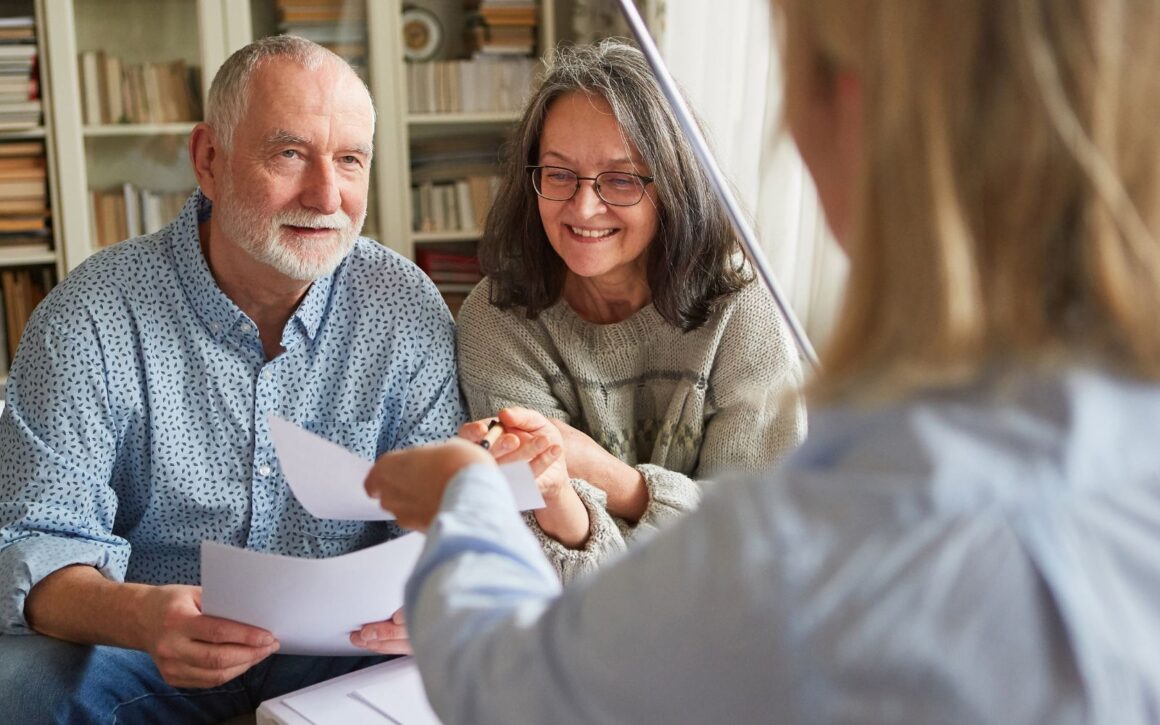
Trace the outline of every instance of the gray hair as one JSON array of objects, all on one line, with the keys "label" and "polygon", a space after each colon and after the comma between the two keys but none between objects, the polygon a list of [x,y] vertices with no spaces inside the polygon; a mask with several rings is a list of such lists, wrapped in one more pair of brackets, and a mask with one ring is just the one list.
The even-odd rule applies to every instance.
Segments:
[{"label": "gray hair", "polygon": [[[316,70],[328,61],[348,70],[353,76],[358,77],[347,61],[323,46],[301,37],[290,35],[277,35],[260,38],[232,53],[215,74],[208,95],[205,117],[206,123],[214,129],[217,142],[227,153],[232,147],[233,135],[247,108],[253,74],[267,61],[280,58],[291,60],[312,71]],[[376,111],[371,103],[372,123]]]},{"label": "gray hair", "polygon": [[750,278],[739,262],[739,247],[727,217],[640,50],[622,40],[608,39],[593,45],[560,47],[551,58],[545,77],[531,99],[505,150],[502,181],[484,230],[479,249],[482,269],[491,279],[491,303],[503,308],[523,306],[529,318],[558,301],[567,269],[546,238],[526,166],[537,164],[542,131],[550,106],[560,97],[576,91],[602,96],[612,109],[624,139],[636,148],[654,176],[658,202],[658,231],[648,250],[647,279],[656,309],[667,321],[687,331],[705,323],[716,300],[740,289]]}]

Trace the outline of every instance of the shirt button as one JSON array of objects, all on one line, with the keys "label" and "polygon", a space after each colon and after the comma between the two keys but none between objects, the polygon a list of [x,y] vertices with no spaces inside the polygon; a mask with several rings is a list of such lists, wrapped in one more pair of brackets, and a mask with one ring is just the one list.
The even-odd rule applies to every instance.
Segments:
[{"label": "shirt button", "polygon": [[211,323],[211,328],[212,332],[216,333],[220,332],[221,328],[221,326],[217,323],[213,323],[212,325]]},{"label": "shirt button", "polygon": [[250,330],[250,326],[247,322],[243,322],[239,324],[238,329],[240,332],[245,333]]},{"label": "shirt button", "polygon": [[265,477],[269,476],[271,472],[271,467],[267,464],[261,464],[258,469],[259,476]]},{"label": "shirt button", "polygon": [[262,370],[261,376],[263,380],[269,381],[272,377],[272,372],[269,368]]}]

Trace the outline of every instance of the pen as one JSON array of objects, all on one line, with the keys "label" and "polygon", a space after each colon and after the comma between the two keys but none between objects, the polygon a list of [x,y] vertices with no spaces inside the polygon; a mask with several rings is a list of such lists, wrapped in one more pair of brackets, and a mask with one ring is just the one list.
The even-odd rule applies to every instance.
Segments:
[{"label": "pen", "polygon": [[503,426],[498,419],[494,419],[489,422],[487,430],[484,437],[479,443],[485,450],[490,449],[491,445],[505,432]]}]

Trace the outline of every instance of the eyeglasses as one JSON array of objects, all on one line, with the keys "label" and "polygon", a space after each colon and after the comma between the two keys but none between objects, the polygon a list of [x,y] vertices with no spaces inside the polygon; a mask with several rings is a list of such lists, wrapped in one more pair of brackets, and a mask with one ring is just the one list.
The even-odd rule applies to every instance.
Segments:
[{"label": "eyeglasses", "polygon": [[543,198],[554,201],[567,201],[573,198],[579,189],[581,180],[592,180],[594,190],[601,200],[613,206],[633,206],[640,202],[645,193],[646,186],[654,181],[655,177],[638,175],[630,172],[621,172],[611,171],[599,173],[594,177],[583,177],[568,168],[552,166],[527,166],[535,192]]}]

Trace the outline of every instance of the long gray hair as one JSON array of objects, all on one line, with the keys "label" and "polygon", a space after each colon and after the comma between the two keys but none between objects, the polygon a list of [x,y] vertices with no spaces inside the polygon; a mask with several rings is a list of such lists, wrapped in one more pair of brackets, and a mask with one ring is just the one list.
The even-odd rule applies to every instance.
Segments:
[{"label": "long gray hair", "polygon": [[502,308],[524,306],[529,319],[558,301],[567,268],[548,242],[526,166],[537,164],[541,134],[549,108],[559,97],[578,91],[601,96],[609,103],[626,141],[634,145],[652,172],[659,201],[657,236],[649,246],[646,273],[656,310],[668,321],[686,331],[700,327],[709,317],[714,301],[741,288],[748,280],[730,223],[640,51],[622,40],[610,39],[591,45],[562,47],[551,57],[547,72],[504,151],[501,184],[496,201],[488,215],[480,245],[481,267],[491,280],[491,303]]}]

